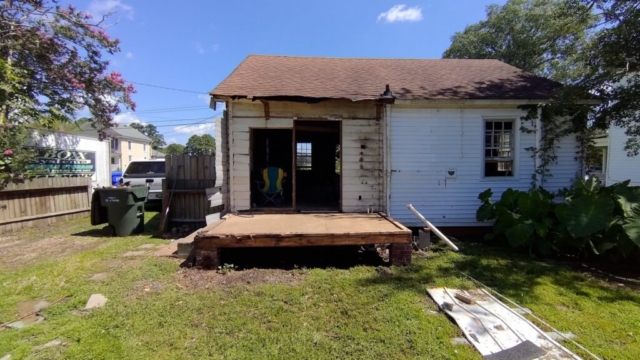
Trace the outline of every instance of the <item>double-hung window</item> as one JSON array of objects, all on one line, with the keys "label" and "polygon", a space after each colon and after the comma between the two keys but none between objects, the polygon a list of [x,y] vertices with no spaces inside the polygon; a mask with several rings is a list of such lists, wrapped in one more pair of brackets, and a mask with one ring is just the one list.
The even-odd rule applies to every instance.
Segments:
[{"label": "double-hung window", "polygon": [[513,176],[514,162],[514,120],[485,120],[484,165],[484,177],[496,177]]}]

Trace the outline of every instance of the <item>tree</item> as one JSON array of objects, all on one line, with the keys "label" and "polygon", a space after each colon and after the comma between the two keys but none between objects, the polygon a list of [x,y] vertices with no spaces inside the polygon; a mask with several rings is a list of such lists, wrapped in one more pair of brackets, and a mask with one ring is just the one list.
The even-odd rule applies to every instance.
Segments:
[{"label": "tree", "polygon": [[[451,45],[442,56],[446,58],[489,58],[498,59],[524,70],[562,82],[566,85],[557,92],[549,107],[555,115],[563,115],[589,124],[587,131],[604,131],[613,125],[625,128],[629,139],[624,147],[630,156],[640,154],[640,69],[640,2],[625,0],[509,0],[504,6],[492,5],[487,8],[487,19],[467,27],[464,31],[454,34]],[[601,103],[596,106],[584,102],[585,98],[597,100]]]},{"label": "tree", "polygon": [[185,153],[185,147],[184,145],[172,143],[173,144],[170,144],[162,150],[166,155],[181,155]]},{"label": "tree", "polygon": [[[103,23],[109,14],[93,22],[90,14],[79,10],[72,5],[64,7],[53,0],[5,0],[0,5],[0,139],[9,136],[11,127],[38,124],[47,127],[72,122],[80,109],[88,109],[91,114],[92,125],[101,131],[112,125],[113,116],[120,111],[120,104],[129,109],[136,109],[131,96],[136,91],[131,84],[126,84],[119,72],[106,73],[110,62],[102,57],[119,51],[119,40],[110,38],[104,28]],[[16,162],[2,171],[16,173],[24,171]],[[24,144],[15,143],[10,150],[18,157]]]},{"label": "tree", "polygon": [[132,123],[131,122],[130,126],[136,129],[152,140],[151,143],[153,149],[158,149],[165,145],[166,145],[163,135],[159,133],[156,126],[152,124]]},{"label": "tree", "polygon": [[443,58],[482,59],[497,59],[524,70],[565,83],[573,82],[582,77],[585,70],[583,64],[579,59],[582,49],[588,44],[589,29],[595,25],[597,18],[584,4],[572,3],[572,0],[510,0],[504,5],[491,5],[486,8],[487,19],[466,27],[464,31],[455,33],[450,46],[443,54]]},{"label": "tree", "polygon": [[190,155],[215,155],[215,140],[210,134],[205,134],[201,136],[195,135],[191,136],[188,140],[185,149],[185,154]]},{"label": "tree", "polygon": [[602,100],[602,105],[591,108],[594,127],[600,130],[608,129],[612,125],[625,128],[629,139],[626,144],[625,148],[631,157],[640,154],[640,5],[639,1],[617,0],[574,0],[572,5],[578,8],[588,6],[600,19],[599,26],[589,47],[585,50],[585,58],[590,70],[574,88],[567,89],[569,95],[588,91]]}]

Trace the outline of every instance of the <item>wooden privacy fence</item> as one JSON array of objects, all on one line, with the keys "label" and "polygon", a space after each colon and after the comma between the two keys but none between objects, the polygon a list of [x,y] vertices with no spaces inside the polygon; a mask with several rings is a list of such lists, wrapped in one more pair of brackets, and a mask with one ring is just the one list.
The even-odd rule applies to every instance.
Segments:
[{"label": "wooden privacy fence", "polygon": [[91,179],[87,177],[56,177],[52,178],[39,178],[26,180],[19,184],[10,184],[0,191],[0,233],[17,230],[29,227],[46,225],[79,218],[86,217],[90,211],[89,202]]},{"label": "wooden privacy fence", "polygon": [[188,227],[192,232],[206,225],[206,216],[215,213],[217,209],[211,207],[206,195],[206,189],[215,186],[215,156],[168,155],[165,159],[165,171],[166,177],[163,183],[163,191],[162,232],[170,231],[175,227]]}]

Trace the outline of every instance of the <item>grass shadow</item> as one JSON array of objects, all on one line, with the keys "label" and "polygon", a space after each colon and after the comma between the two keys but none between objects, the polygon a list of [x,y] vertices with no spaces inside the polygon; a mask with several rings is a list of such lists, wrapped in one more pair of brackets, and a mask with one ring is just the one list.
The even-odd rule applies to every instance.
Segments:
[{"label": "grass shadow", "polygon": [[629,291],[623,291],[568,267],[550,262],[545,262],[502,248],[488,247],[481,244],[464,243],[459,254],[443,253],[432,254],[424,261],[416,261],[411,266],[403,268],[394,268],[393,274],[384,276],[374,275],[360,281],[361,286],[374,286],[385,285],[397,290],[412,290],[423,295],[426,287],[439,287],[443,286],[465,288],[478,286],[459,272],[462,272],[510,298],[520,298],[524,296],[534,301],[543,296],[536,293],[535,288],[550,283],[576,296],[597,299],[604,302],[629,301],[640,304],[640,294]]},{"label": "grass shadow", "polygon": [[[131,236],[142,236],[147,235],[151,237],[156,237],[157,233],[160,222],[161,217],[160,213],[153,212],[149,212],[145,214],[145,222],[144,231],[138,234],[134,234]],[[78,232],[72,233],[71,236],[86,237],[113,237],[108,235],[108,232],[104,231],[104,229],[108,224],[101,224],[103,225],[98,225],[93,228],[85,230]]]}]

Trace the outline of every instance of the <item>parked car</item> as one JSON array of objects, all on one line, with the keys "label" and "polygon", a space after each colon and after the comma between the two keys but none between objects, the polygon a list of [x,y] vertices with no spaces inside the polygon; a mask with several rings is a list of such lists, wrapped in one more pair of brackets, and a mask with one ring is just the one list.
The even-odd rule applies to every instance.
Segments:
[{"label": "parked car", "polygon": [[154,180],[150,184],[149,195],[148,193],[147,201],[162,201],[162,182],[165,177],[165,159],[156,159],[154,160],[137,160],[130,162],[123,174],[121,181],[125,183],[129,182],[132,185],[145,185],[150,182],[147,180]]}]

